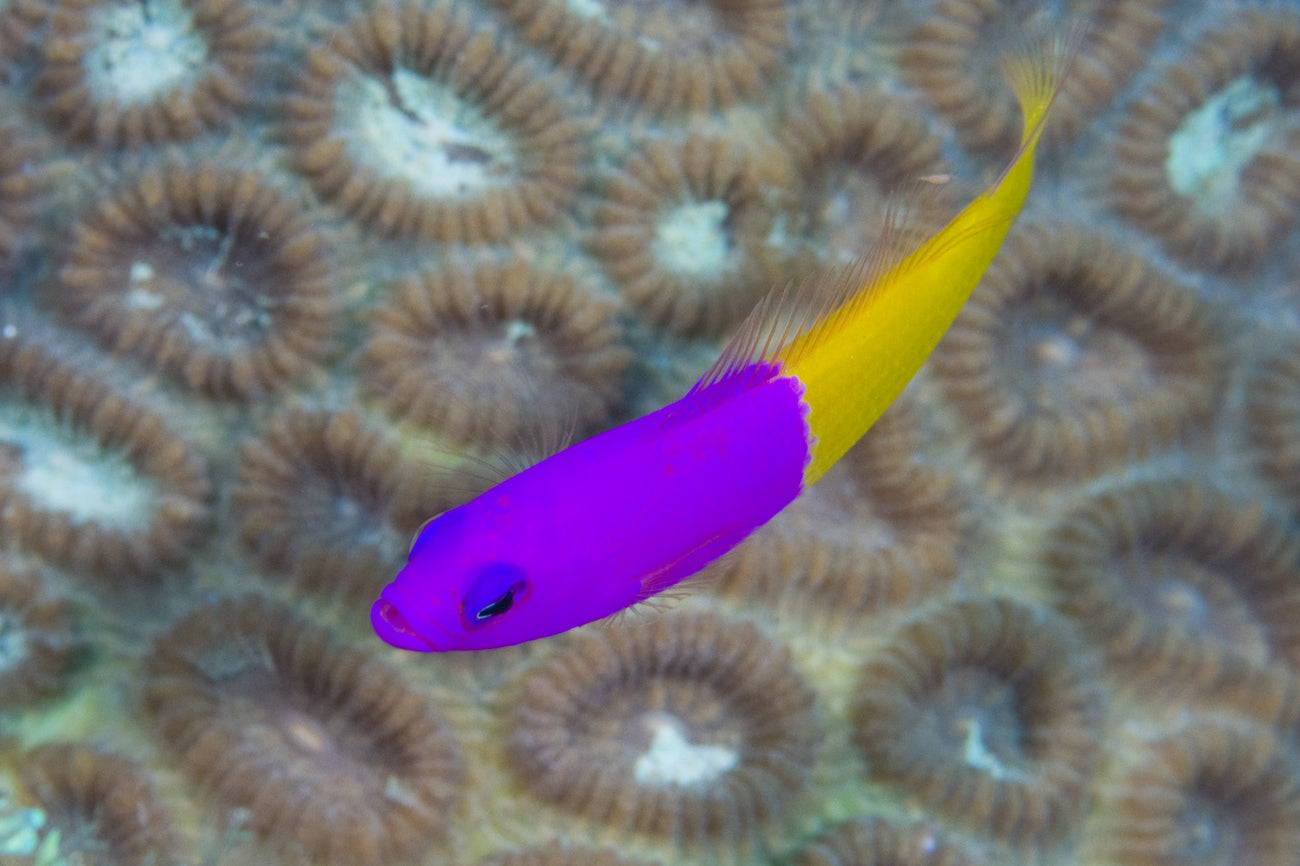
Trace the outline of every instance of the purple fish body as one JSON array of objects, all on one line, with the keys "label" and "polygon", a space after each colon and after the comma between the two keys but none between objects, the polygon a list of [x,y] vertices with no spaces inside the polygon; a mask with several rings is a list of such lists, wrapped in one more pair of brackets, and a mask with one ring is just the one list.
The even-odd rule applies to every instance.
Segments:
[{"label": "purple fish body", "polygon": [[769,367],[750,370],[752,383],[736,388],[726,381],[696,389],[676,403],[563,450],[432,521],[422,529],[403,568],[372,608],[372,622],[378,635],[393,646],[416,651],[476,650],[511,645],[549,636],[613,614],[680,582],[741,542],[800,494],[811,445],[800,382]]}]

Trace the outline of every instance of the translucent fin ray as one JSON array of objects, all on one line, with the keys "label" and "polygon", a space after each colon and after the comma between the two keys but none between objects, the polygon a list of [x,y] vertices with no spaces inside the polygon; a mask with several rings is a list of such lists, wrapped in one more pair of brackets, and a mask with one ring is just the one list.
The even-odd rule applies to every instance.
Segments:
[{"label": "translucent fin ray", "polygon": [[780,367],[811,347],[799,346],[792,355],[790,350],[815,329],[830,328],[868,302],[877,286],[922,246],[942,220],[936,219],[942,195],[942,184],[920,179],[905,191],[892,195],[887,205],[882,233],[869,252],[848,265],[827,270],[805,279],[788,282],[768,293],[747,316],[713,365],[677,404],[669,423],[682,423],[703,413],[737,394],[780,376]]}]

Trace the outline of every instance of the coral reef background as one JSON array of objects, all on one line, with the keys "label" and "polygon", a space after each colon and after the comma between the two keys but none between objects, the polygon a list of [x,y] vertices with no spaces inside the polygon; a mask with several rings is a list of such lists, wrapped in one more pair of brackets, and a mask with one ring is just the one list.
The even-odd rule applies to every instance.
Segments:
[{"label": "coral reef background", "polygon": [[[8,0],[0,19],[0,863],[645,864],[1296,864],[1300,852],[1300,4],[1227,0],[422,0],[371,2],[212,0]],[[899,403],[819,485],[670,604],[531,645],[469,656],[417,656],[390,651],[368,632],[368,607],[421,523],[571,435],[584,435],[674,400],[711,363],[734,324],[769,287],[856,258],[879,232],[888,202],[924,183],[954,205],[997,177],[1020,122],[997,64],[1047,32],[1078,40],[1025,214],[957,324]]]}]

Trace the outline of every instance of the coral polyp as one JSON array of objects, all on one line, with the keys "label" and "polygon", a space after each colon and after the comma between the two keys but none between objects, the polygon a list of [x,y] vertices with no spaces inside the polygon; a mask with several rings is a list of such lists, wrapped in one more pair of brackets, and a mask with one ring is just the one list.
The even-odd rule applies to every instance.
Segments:
[{"label": "coral polyp", "polygon": [[1248,437],[1256,452],[1255,456],[1259,471],[1281,494],[1292,511],[1300,514],[1300,343],[1292,339],[1284,342],[1265,359],[1254,373],[1247,392],[1246,415]]},{"label": "coral polyp", "polygon": [[828,92],[814,92],[782,121],[777,134],[801,182],[794,208],[794,227],[800,235],[824,244],[823,257],[834,263],[852,262],[884,232],[889,206],[925,179],[946,176],[951,169],[940,156],[942,141],[921,119],[917,105],[872,87],[844,86]]},{"label": "coral polyp", "polygon": [[462,441],[514,445],[530,431],[586,430],[605,420],[618,401],[623,374],[631,359],[614,316],[615,309],[571,278],[517,262],[433,271],[403,282],[374,314],[363,363],[369,389],[394,415]]},{"label": "coral polyp", "polygon": [[1300,15],[1292,7],[1246,9],[1220,28],[1207,34],[1164,73],[1128,111],[1114,142],[1112,187],[1115,210],[1161,241],[1170,252],[1194,267],[1240,269],[1258,263],[1296,226],[1300,197],[1300,134],[1294,121],[1297,83],[1300,79]]},{"label": "coral polyp", "polygon": [[206,130],[225,125],[249,100],[260,52],[270,35],[258,25],[253,7],[235,0],[52,0],[51,33],[43,43],[44,63],[34,88],[51,120],[72,139],[110,147],[124,145],[128,147],[193,138]]},{"label": "coral polyp", "polygon": [[1153,481],[1121,486],[1078,503],[1054,531],[1044,555],[1046,572],[1058,595],[1059,605],[1117,662],[1155,681],[1174,679],[1186,686],[1211,682],[1231,659],[1300,671],[1300,591],[1293,578],[1300,548],[1284,524],[1211,488],[1182,481]]},{"label": "coral polyp", "polygon": [[518,232],[560,219],[576,193],[585,130],[566,104],[526,58],[494,31],[472,23],[463,10],[384,2],[327,36],[308,58],[306,70],[288,104],[284,130],[297,155],[298,166],[320,193],[365,225],[389,236],[472,243],[501,241]]},{"label": "coral polyp", "polygon": [[68,319],[98,335],[110,349],[135,353],[198,392],[218,397],[247,397],[276,388],[301,375],[328,349],[334,327],[335,291],[325,242],[308,213],[261,173],[217,165],[193,168],[177,162],[147,171],[82,217],[60,278],[59,302]]},{"label": "coral polyp", "polygon": [[596,231],[589,244],[610,277],[650,323],[679,333],[716,334],[739,321],[776,279],[778,257],[769,240],[777,217],[764,192],[765,175],[759,160],[736,143],[720,138],[693,136],[680,144],[656,140],[628,160],[609,182],[596,215]]},{"label": "coral polyp", "polygon": [[961,847],[948,841],[935,829],[923,824],[909,825],[896,823],[880,818],[850,820],[834,828],[801,850],[793,861],[794,866],[981,866],[986,862],[980,855],[964,852]]},{"label": "coral polyp", "polygon": [[962,825],[1005,841],[1029,843],[1077,826],[1098,751],[1103,697],[1095,685],[1096,666],[1069,629],[1026,606],[997,598],[952,602],[929,608],[901,627],[879,653],[869,658],[857,686],[853,709],[854,739],[874,775],[909,792],[938,813]]},{"label": "coral polyp", "polygon": [[636,832],[690,846],[712,843],[731,849],[752,844],[765,827],[783,818],[804,787],[821,737],[810,692],[785,653],[747,623],[731,623],[711,615],[669,617],[633,627],[589,634],[526,677],[511,717],[510,770],[532,795],[611,829]]},{"label": "coral polyp", "polygon": [[297,411],[277,417],[264,437],[244,444],[238,484],[230,497],[243,541],[268,571],[289,576],[296,587],[323,596],[361,602],[373,597],[401,563],[408,534],[396,529],[392,522],[399,498],[404,469],[396,443],[365,423],[356,412],[312,413]]},{"label": "coral polyp", "polygon": [[33,551],[59,565],[121,579],[150,574],[183,561],[198,540],[208,514],[209,485],[205,462],[152,412],[42,348],[38,340],[19,335],[17,326],[8,325],[10,336],[0,336],[0,538]]},{"label": "coral polyp", "polygon": [[18,126],[0,125],[0,273],[4,273],[13,262],[14,257],[26,240],[24,236],[33,216],[32,212],[40,185],[36,147]]},{"label": "coral polyp", "polygon": [[74,631],[71,612],[66,601],[55,597],[37,572],[14,563],[0,561],[0,707],[18,707],[55,693],[62,688],[80,642]]},{"label": "coral polyp", "polygon": [[143,704],[145,713],[161,741],[207,795],[223,823],[243,824],[291,861],[338,866],[381,866],[430,850],[448,837],[461,794],[464,766],[456,740],[432,706],[389,665],[343,645],[325,629],[300,619],[284,606],[255,597],[211,603],[178,620],[154,644],[144,665]]},{"label": "coral polyp", "polygon": [[1193,716],[1183,726],[1147,744],[1114,785],[1115,792],[1099,809],[1098,827],[1086,854],[1116,866],[1180,866],[1191,862],[1224,864],[1231,866],[1281,866],[1300,859],[1300,779],[1293,758],[1271,730],[1213,716]]},{"label": "coral polyp", "polygon": [[1047,222],[1016,230],[931,359],[931,366],[983,454],[1010,475],[1031,480],[1047,477],[1087,477],[1174,444],[1209,418],[1220,392],[1225,335],[1214,310],[1199,299],[1193,289],[1158,271],[1120,243],[1090,230]]},{"label": "coral polyp", "polygon": [[[0,760],[12,767],[18,803],[40,810],[42,843],[36,860],[17,861],[43,864],[56,851],[59,863],[93,863],[108,866],[150,866],[184,861],[180,833],[169,811],[143,767],[127,758],[87,744],[46,744]],[[0,788],[6,770],[0,769]]]},{"label": "coral polyp", "polygon": [[782,51],[788,45],[790,11],[786,0],[703,0],[689,4],[627,2],[623,0],[605,0],[580,7],[557,0],[494,0],[528,40],[562,65],[579,73],[604,100],[622,99],[651,112],[700,111],[723,107],[754,94],[780,69]]}]

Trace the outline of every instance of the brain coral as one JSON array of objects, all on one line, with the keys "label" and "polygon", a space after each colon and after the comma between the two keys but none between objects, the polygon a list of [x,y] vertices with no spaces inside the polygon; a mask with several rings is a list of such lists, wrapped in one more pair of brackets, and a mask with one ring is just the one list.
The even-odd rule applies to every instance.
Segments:
[{"label": "brain coral", "polygon": [[74,633],[70,609],[66,601],[55,597],[37,573],[18,564],[0,561],[0,706],[16,707],[56,692],[64,685],[64,677],[71,665],[79,641]]},{"label": "brain coral", "polygon": [[431,705],[387,664],[343,645],[326,630],[302,620],[284,606],[255,597],[211,603],[176,621],[170,631],[157,639],[144,663],[143,708],[158,737],[208,796],[224,822],[243,823],[294,862],[355,866],[385,865],[433,847],[450,832],[465,770],[456,740]]},{"label": "brain coral", "polygon": [[1060,608],[1076,620],[1113,659],[1154,680],[1174,679],[1184,686],[1213,681],[1227,658],[1300,670],[1300,588],[1293,579],[1300,561],[1300,546],[1285,524],[1212,488],[1180,481],[1155,481],[1121,486],[1079,502],[1055,529],[1045,552],[1045,572],[1058,594]]},{"label": "brain coral", "polygon": [[780,67],[781,53],[788,43],[790,10],[786,0],[706,0],[690,4],[646,3],[606,0],[580,8],[558,0],[493,0],[520,29],[525,39],[543,49],[556,62],[579,73],[604,99],[624,98],[655,113],[722,107],[754,94]]},{"label": "brain coral", "polygon": [[1117,211],[1162,241],[1169,251],[1194,266],[1231,269],[1254,265],[1294,228],[1300,197],[1300,131],[1295,122],[1297,84],[1300,78],[1300,14],[1294,8],[1248,9],[1202,39],[1174,63],[1129,110],[1114,142],[1112,190]]},{"label": "brain coral", "polygon": [[37,332],[28,337],[12,324],[0,340],[0,539],[32,550],[58,564],[115,578],[148,575],[182,561],[197,542],[208,514],[209,481],[205,462],[155,414],[42,346]]},{"label": "brain coral", "polygon": [[910,792],[935,811],[970,828],[1007,841],[1029,842],[1077,825],[1098,750],[1103,699],[1095,684],[1096,668],[1069,629],[1026,606],[1000,599],[949,602],[926,610],[900,628],[880,653],[868,659],[857,686],[853,707],[854,741],[867,758],[872,773]]},{"label": "brain coral", "polygon": [[811,694],[785,652],[747,623],[731,623],[710,614],[659,619],[639,626],[589,634],[525,677],[511,720],[510,765],[518,779],[534,796],[615,830],[636,831],[690,846],[719,842],[724,849],[751,844],[764,827],[784,817],[805,785],[821,737]]},{"label": "brain coral", "polygon": [[1189,863],[1214,863],[1229,866],[1280,866],[1300,859],[1300,779],[1294,761],[1273,733],[1264,728],[1206,716],[1194,716],[1181,726],[1145,746],[1137,760],[1124,771],[1108,801],[1100,808],[1098,827],[1087,853],[1115,866],[1179,866]]},{"label": "brain coral", "polygon": [[654,141],[629,159],[607,183],[590,246],[610,277],[650,323],[681,333],[716,334],[739,321],[770,286],[777,272],[777,255],[768,240],[778,218],[763,189],[767,174],[757,158],[738,143],[717,137],[691,136],[683,142]]},{"label": "brain coral", "polygon": [[400,565],[408,533],[393,526],[399,508],[405,468],[394,441],[365,423],[356,412],[316,413],[293,411],[276,418],[263,438],[244,443],[238,481],[230,500],[240,523],[240,537],[267,570],[289,576],[297,588],[360,605],[373,598],[389,575]]},{"label": "brain coral", "polygon": [[9,758],[16,766],[18,802],[39,808],[44,819],[42,852],[57,851],[58,863],[92,863],[104,866],[155,866],[185,860],[180,833],[164,801],[143,767],[132,760],[87,744],[44,744]]},{"label": "brain coral", "polygon": [[325,36],[311,54],[285,114],[284,133],[297,152],[297,165],[322,195],[385,235],[458,242],[500,241],[536,224],[557,222],[573,198],[580,178],[578,163],[583,147],[583,125],[572,117],[565,102],[525,58],[493,30],[474,25],[465,10],[380,2],[369,12]]},{"label": "brain coral", "polygon": [[1031,480],[1046,477],[1086,477],[1172,444],[1206,422],[1220,393],[1224,335],[1216,313],[1189,287],[1158,271],[1119,242],[1080,227],[1056,222],[1018,226],[934,355],[930,364],[982,453],[1009,474]]},{"label": "brain coral", "polygon": [[88,141],[106,147],[121,145],[134,148],[149,143],[193,138],[210,128],[226,124],[251,98],[260,52],[268,37],[251,5],[231,0],[153,0],[141,4],[98,0],[50,0],[50,33],[43,43],[44,63],[34,88],[52,123],[75,141]]},{"label": "brain coral", "polygon": [[202,393],[220,397],[242,397],[279,386],[301,374],[327,350],[334,326],[335,294],[325,243],[307,212],[283,193],[269,177],[218,163],[192,167],[178,161],[150,169],[88,211],[81,219],[61,275],[60,305],[68,319],[98,335],[107,347],[136,354]]},{"label": "brain coral", "polygon": [[[278,864],[723,866],[1293,864],[1300,697],[1293,590],[1300,570],[1300,84],[1300,6],[1283,0],[0,0],[0,761],[0,861],[23,860],[67,827],[65,860],[133,862],[95,827],[177,827],[146,866]],[[763,293],[859,257],[899,212],[940,219],[999,176],[1020,119],[999,67],[1035,33],[1064,36],[1074,59],[1048,121],[1027,209],[948,339],[865,441],[794,506],[663,609],[498,652],[416,655],[385,648],[365,623],[374,590],[400,566],[414,527],[499,480],[510,454],[573,426],[577,437],[655,409],[689,389]],[[48,816],[19,780],[20,763],[39,776]]]},{"label": "brain coral", "polygon": [[569,277],[517,262],[431,271],[403,282],[374,314],[363,361],[368,389],[395,415],[464,442],[515,444],[536,431],[587,430],[606,419],[616,404],[623,376],[631,359],[614,316],[614,308]]}]

